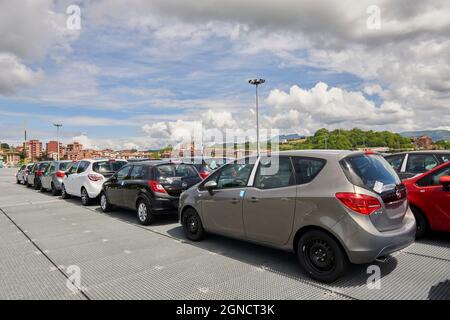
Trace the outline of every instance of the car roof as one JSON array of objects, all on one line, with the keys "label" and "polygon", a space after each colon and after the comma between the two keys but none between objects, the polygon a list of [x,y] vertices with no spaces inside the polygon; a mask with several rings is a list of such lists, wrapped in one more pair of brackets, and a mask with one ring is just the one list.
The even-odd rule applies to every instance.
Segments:
[{"label": "car roof", "polygon": [[418,150],[414,151],[412,151],[400,152],[387,155],[389,156],[401,155],[406,154],[446,154],[450,153],[450,150]]},{"label": "car roof", "polygon": [[320,149],[316,150],[294,150],[282,151],[275,153],[271,154],[274,155],[296,156],[315,157],[327,159],[337,159],[339,160],[348,156],[351,155],[365,154],[368,152],[359,151],[339,150],[335,150]]}]

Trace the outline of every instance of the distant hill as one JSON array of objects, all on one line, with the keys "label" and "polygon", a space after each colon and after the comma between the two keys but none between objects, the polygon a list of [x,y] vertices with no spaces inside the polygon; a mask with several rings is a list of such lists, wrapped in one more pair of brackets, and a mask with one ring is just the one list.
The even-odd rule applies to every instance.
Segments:
[{"label": "distant hill", "polygon": [[450,131],[448,130],[426,130],[422,131],[410,131],[399,133],[404,137],[409,137],[407,138],[418,137],[424,135],[430,136],[433,140],[434,141],[442,140],[449,141],[450,141]]},{"label": "distant hill", "polygon": [[306,137],[303,135],[299,135],[295,133],[296,134],[287,134],[278,136],[279,141],[288,140],[294,140],[303,139]]}]

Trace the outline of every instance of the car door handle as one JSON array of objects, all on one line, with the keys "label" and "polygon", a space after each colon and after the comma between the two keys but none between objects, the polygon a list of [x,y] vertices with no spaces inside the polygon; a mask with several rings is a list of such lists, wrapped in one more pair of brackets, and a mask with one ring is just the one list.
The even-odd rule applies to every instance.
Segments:
[{"label": "car door handle", "polygon": [[255,197],[251,197],[249,201],[254,203],[259,202],[259,199]]},{"label": "car door handle", "polygon": [[239,202],[239,199],[235,198],[232,198],[231,203],[235,204]]}]

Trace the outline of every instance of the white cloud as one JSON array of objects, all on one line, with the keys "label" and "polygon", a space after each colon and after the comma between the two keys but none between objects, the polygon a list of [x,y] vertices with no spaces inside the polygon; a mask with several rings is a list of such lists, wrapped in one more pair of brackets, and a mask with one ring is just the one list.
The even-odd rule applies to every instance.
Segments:
[{"label": "white cloud", "polygon": [[39,82],[43,77],[42,71],[34,71],[18,61],[17,57],[11,54],[3,53],[0,52],[0,93],[6,94],[10,94],[14,92],[17,87],[31,86]]}]

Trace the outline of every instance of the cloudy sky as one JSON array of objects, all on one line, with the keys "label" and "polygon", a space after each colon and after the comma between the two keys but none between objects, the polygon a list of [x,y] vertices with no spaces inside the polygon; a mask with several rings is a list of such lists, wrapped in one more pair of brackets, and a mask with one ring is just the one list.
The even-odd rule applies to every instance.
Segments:
[{"label": "cloudy sky", "polygon": [[[18,0],[0,0],[0,140],[16,144],[22,141],[24,123],[28,129],[28,138],[53,139],[56,133],[51,123],[63,123],[62,135],[65,142],[77,140],[89,147],[138,148],[143,149],[160,147],[176,135],[189,131],[193,121],[201,121],[207,127],[240,131],[254,126],[254,90],[246,80],[260,76],[268,81],[260,89],[261,121],[263,128],[276,128],[285,133],[309,134],[320,128],[360,128],[378,130],[386,129],[396,131],[430,129],[450,129],[450,6],[447,0],[376,0],[340,1],[260,0],[88,0],[84,1]],[[81,8],[81,30],[67,28],[67,8],[74,3]]]}]

